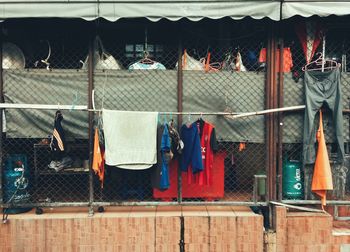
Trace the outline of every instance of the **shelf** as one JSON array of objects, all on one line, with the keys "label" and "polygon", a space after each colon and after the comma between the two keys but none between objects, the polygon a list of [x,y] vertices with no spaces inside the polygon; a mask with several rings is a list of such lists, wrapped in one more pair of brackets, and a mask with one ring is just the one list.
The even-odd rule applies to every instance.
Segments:
[{"label": "shelf", "polygon": [[57,172],[52,169],[42,170],[41,170],[39,174],[42,175],[59,175],[76,174],[85,174],[89,172],[89,169],[86,169],[82,167],[78,167],[74,168],[65,168],[60,171]]}]

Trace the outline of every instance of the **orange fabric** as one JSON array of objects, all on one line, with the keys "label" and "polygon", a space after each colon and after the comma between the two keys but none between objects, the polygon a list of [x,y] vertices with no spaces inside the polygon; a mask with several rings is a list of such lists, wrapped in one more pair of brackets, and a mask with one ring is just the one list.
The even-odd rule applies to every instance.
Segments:
[{"label": "orange fabric", "polygon": [[243,151],[246,147],[246,144],[244,142],[240,142],[239,145],[239,152]]},{"label": "orange fabric", "polygon": [[94,144],[93,159],[92,168],[97,175],[99,176],[99,180],[101,181],[101,188],[103,188],[104,176],[104,154],[100,147],[99,142],[98,130],[96,127],[94,137]]},{"label": "orange fabric", "polygon": [[185,68],[187,64],[187,51],[188,50],[184,49],[184,53],[183,62],[182,68]]},{"label": "orange fabric", "polygon": [[315,163],[313,176],[311,189],[313,192],[321,197],[322,209],[326,202],[326,190],[333,190],[332,176],[329,159],[323,130],[322,116],[322,112],[320,109],[320,118],[319,129],[317,133],[318,149]]},{"label": "orange fabric", "polygon": [[210,60],[211,55],[210,52],[208,52],[207,57],[207,59],[205,63],[205,72],[208,72],[209,70],[210,64],[209,66]]},{"label": "orange fabric", "polygon": [[[283,49],[283,72],[290,72],[292,67],[293,67],[293,63],[291,51],[289,47]],[[266,62],[266,48],[262,48],[259,55],[259,63]],[[278,48],[276,52],[276,56],[277,72],[281,71],[280,70],[279,68],[280,66],[280,51]]]}]

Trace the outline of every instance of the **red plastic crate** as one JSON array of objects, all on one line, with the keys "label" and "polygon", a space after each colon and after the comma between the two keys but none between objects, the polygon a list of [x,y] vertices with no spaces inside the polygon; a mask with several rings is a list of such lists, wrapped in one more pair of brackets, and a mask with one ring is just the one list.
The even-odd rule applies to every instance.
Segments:
[{"label": "red plastic crate", "polygon": [[[224,160],[226,156],[226,152],[221,151],[215,154],[214,155],[213,167],[210,173],[212,177],[212,184],[208,185],[188,184],[187,172],[182,172],[182,198],[202,198],[209,201],[225,197],[224,196]],[[153,197],[165,201],[170,201],[177,198],[178,194],[177,193],[178,182],[177,184],[178,160],[173,160],[169,167],[170,185],[169,189],[165,191],[161,191],[157,189],[153,189]]]}]

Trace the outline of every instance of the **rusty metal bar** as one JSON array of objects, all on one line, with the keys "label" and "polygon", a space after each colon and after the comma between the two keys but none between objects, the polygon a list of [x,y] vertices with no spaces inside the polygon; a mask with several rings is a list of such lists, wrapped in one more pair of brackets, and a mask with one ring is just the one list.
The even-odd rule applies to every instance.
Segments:
[{"label": "rusty metal bar", "polygon": [[[276,139],[275,114],[269,114],[266,119],[267,119],[266,125],[267,145],[267,156],[266,165],[267,169],[268,183],[267,200],[272,201],[276,199]],[[267,78],[266,89],[267,97],[266,104],[268,110],[277,106],[276,100],[277,98],[276,87],[276,70],[275,66],[276,56],[275,29],[274,25],[275,24],[271,23],[269,29],[269,33],[267,51]],[[269,216],[271,227],[274,228],[275,226],[275,210],[273,206],[270,206],[270,216]]]},{"label": "rusty metal bar", "polygon": [[[182,124],[182,120],[183,104],[182,105],[183,99],[183,80],[182,59],[182,47],[181,34],[180,37],[178,45],[178,59],[177,80],[177,103],[178,111],[179,113],[177,117],[178,121],[178,131]],[[181,170],[179,165],[178,167],[177,173],[178,191],[178,203],[182,203],[182,183]]]},{"label": "rusty metal bar", "polygon": [[[94,200],[93,175],[92,165],[93,151],[93,116],[94,116],[92,111],[89,111],[89,117],[88,115],[89,125],[88,129],[89,141],[89,204],[90,208],[89,211],[89,215],[93,215],[93,209],[92,207]],[[92,96],[94,71],[93,63],[94,51],[94,47],[93,49],[94,44],[92,40],[93,39],[90,39],[89,48],[88,70],[88,108],[92,110]]]},{"label": "rusty metal bar", "polygon": [[[277,145],[278,144],[277,158],[278,164],[277,170],[278,192],[278,200],[282,200],[282,176],[283,154],[283,113],[279,113],[277,119],[278,135],[277,139],[278,139]],[[280,41],[279,45],[280,49],[279,67],[278,78],[278,107],[283,107],[284,103],[283,91],[284,89],[284,80],[283,67],[284,59],[283,55],[284,45],[284,41],[282,37],[281,37],[279,41]]]}]

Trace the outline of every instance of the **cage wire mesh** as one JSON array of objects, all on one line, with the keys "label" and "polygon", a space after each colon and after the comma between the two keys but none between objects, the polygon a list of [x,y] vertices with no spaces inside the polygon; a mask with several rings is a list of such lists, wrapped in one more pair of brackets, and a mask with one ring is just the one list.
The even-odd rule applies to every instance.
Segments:
[{"label": "cage wire mesh", "polygon": [[[184,65],[183,78],[183,110],[188,112],[193,111],[226,112],[239,113],[263,110],[265,107],[265,63],[263,58],[259,59],[260,53],[265,46],[267,38],[265,29],[255,23],[248,23],[240,22],[235,24],[222,22],[219,29],[214,29],[213,24],[203,22],[203,26],[192,24],[184,29],[184,49],[188,55],[188,66]],[[183,198],[190,201],[213,200],[236,201],[241,202],[259,200],[264,201],[264,181],[260,182],[260,193],[258,198],[253,199],[254,175],[265,174],[265,158],[266,154],[265,135],[265,121],[263,116],[233,119],[229,116],[213,115],[203,115],[202,119],[214,125],[218,146],[214,155],[214,164],[208,181],[201,186],[186,176],[182,176]],[[190,60],[204,63],[202,69],[195,71],[190,64]],[[190,196],[197,191],[198,196],[194,198]],[[198,120],[198,116],[193,116],[192,121]],[[191,120],[185,117],[184,122]]]},{"label": "cage wire mesh", "polygon": [[[4,188],[3,193],[5,203],[46,203],[69,202],[89,202],[89,179],[88,116],[86,112],[70,110],[61,111],[63,115],[62,125],[65,137],[64,146],[64,152],[58,157],[53,154],[50,148],[50,143],[54,128],[55,110],[29,109],[4,109],[2,144],[3,163],[2,167]],[[88,97],[87,87],[88,79],[86,70],[80,70],[81,66],[80,60],[88,54],[88,34],[78,34],[74,28],[79,27],[83,30],[84,24],[73,21],[68,27],[66,21],[56,22],[48,20],[44,23],[37,21],[23,21],[20,26],[17,20],[4,23],[4,28],[6,32],[5,41],[3,49],[3,95],[5,103],[22,104],[63,105],[71,105],[72,109],[78,105],[87,105]],[[23,190],[17,190],[11,184],[13,176],[19,176],[14,170],[18,168],[18,161],[23,161],[25,171],[29,171],[26,175],[29,185]],[[17,194],[12,202],[9,202],[13,194]],[[35,29],[32,27],[39,27],[39,22],[41,29]],[[31,197],[25,197],[28,192]],[[20,200],[24,196],[25,200]]]},{"label": "cage wire mesh", "polygon": [[[266,56],[266,32],[264,23],[251,20],[235,21],[224,19],[219,21],[205,20],[198,22],[183,21],[179,22],[162,21],[154,23],[144,20],[130,20],[111,23],[100,20],[97,30],[98,38],[94,38],[93,71],[96,109],[172,112],[178,111],[178,58],[182,56],[182,104],[184,112],[224,112],[241,113],[265,109],[265,78]],[[103,188],[97,176],[93,175],[94,201],[117,203],[159,201],[177,201],[179,189],[184,201],[204,201],[211,200],[239,202],[266,201],[266,179],[259,180],[256,176],[266,174],[266,153],[265,118],[261,116],[233,119],[228,115],[182,115],[182,124],[193,123],[197,127],[196,120],[201,119],[215,126],[217,146],[212,146],[215,150],[213,166],[208,184],[200,185],[188,178],[192,171],[180,172],[181,182],[178,176],[178,162],[175,158],[169,167],[170,179],[170,188],[165,191],[156,190],[151,186],[152,169],[133,171],[107,166]],[[50,202],[89,202],[89,155],[93,150],[89,149],[88,112],[64,110],[62,125],[65,132],[66,144],[64,156],[57,160],[50,149],[50,139],[54,126],[55,110],[5,109],[6,129],[3,133],[3,173],[6,178],[6,159],[17,153],[27,158],[26,166],[30,171],[30,185],[29,190],[31,203]],[[9,103],[57,104],[88,105],[88,54],[89,34],[84,23],[76,23],[68,28],[65,22],[57,24],[53,21],[41,30],[31,33],[32,29],[25,26],[20,29],[17,22],[8,24],[8,41],[22,49],[26,63],[22,66],[4,68],[4,101]],[[158,117],[159,123],[173,121],[180,132],[181,127],[177,115],[170,113]],[[94,127],[100,117],[100,113],[94,113]],[[52,161],[61,162],[61,168],[52,165]],[[9,199],[5,192],[4,203]],[[32,35],[24,39],[27,33]]]},{"label": "cage wire mesh", "polygon": [[[285,107],[305,104],[304,85],[304,81],[302,68],[306,63],[306,56],[312,61],[319,57],[318,53],[323,52],[323,37],[325,40],[325,59],[331,59],[341,63],[341,79],[342,101],[343,110],[349,109],[350,90],[349,85],[350,80],[348,76],[348,64],[346,60],[349,55],[349,41],[346,36],[348,28],[341,24],[344,18],[338,19],[328,18],[326,19],[318,19],[307,22],[309,26],[317,27],[317,23],[322,31],[321,36],[316,35],[317,29],[309,32],[308,39],[301,39],[300,34],[300,29],[306,28],[305,21],[297,19],[292,22],[285,23],[284,29],[287,32],[283,35],[285,48],[290,48],[293,61],[293,66],[290,72],[284,72],[284,88],[283,92],[284,106]],[[313,173],[313,165],[308,165],[301,167],[302,175],[304,179],[304,192],[296,197],[287,193],[290,189],[287,184],[292,182],[288,176],[288,168],[285,164],[286,160],[296,160],[302,163],[303,135],[304,110],[290,112],[284,112],[283,117],[283,157],[284,163],[283,167],[284,179],[283,199],[309,199],[307,200],[319,199],[311,191],[311,185]],[[327,199],[334,200],[349,200],[349,178],[348,174],[349,160],[349,113],[343,112],[343,135],[346,155],[344,164],[342,165],[336,162],[337,154],[337,146],[335,136],[335,123],[331,112],[325,104],[322,108],[324,109],[323,123],[328,153],[330,158],[333,180],[334,190],[328,192]],[[317,115],[314,124],[315,128],[318,128],[319,118]],[[316,49],[312,57],[310,53],[313,47]],[[306,46],[308,54],[303,51],[303,46]],[[317,45],[317,40],[319,40],[319,44]]]}]

